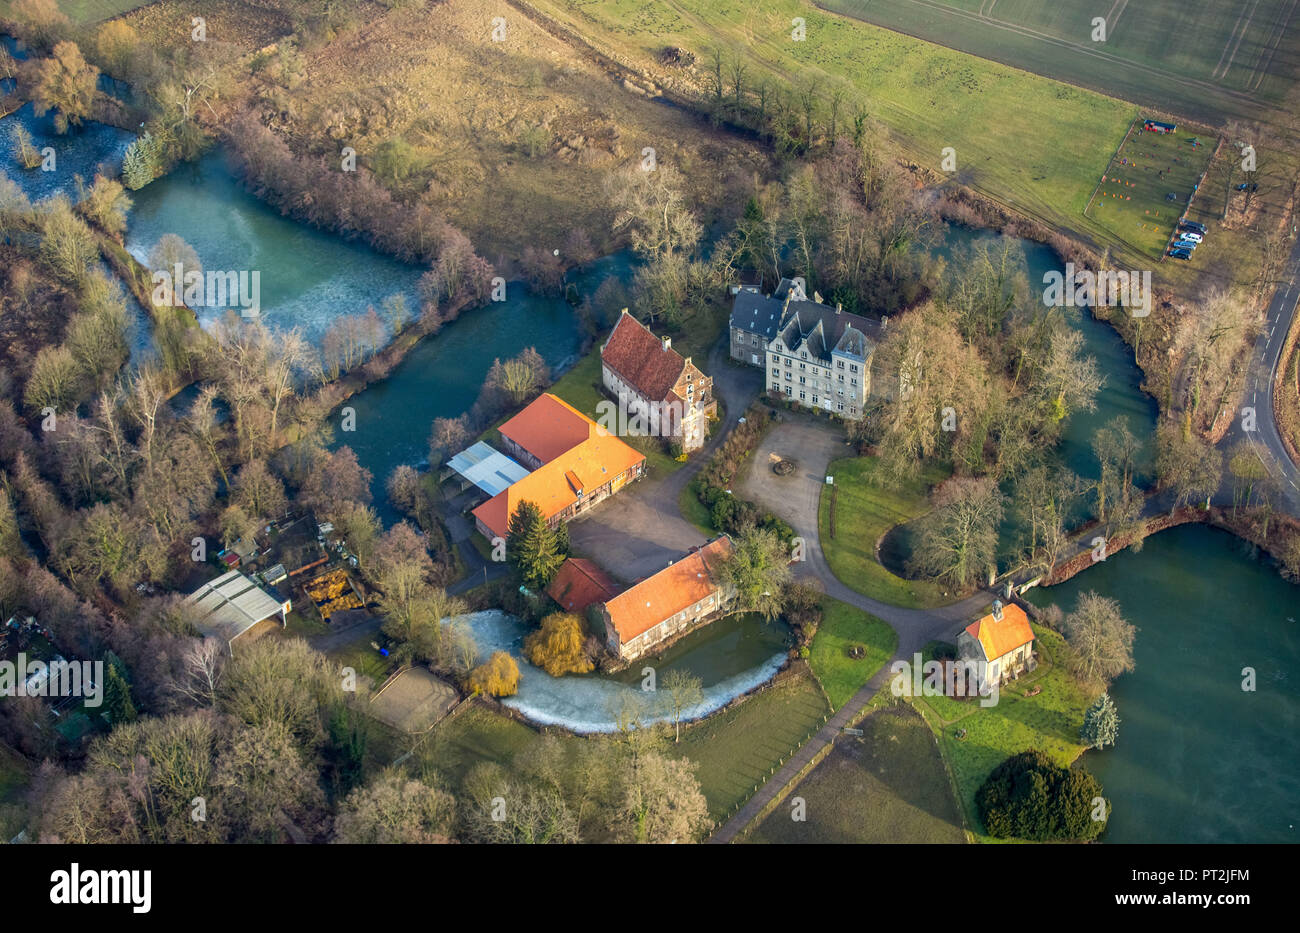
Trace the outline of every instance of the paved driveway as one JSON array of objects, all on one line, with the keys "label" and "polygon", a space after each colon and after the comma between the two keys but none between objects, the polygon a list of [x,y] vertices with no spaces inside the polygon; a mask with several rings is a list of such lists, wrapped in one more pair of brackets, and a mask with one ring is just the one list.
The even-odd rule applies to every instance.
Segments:
[{"label": "paved driveway", "polygon": [[[831,460],[851,455],[842,426],[799,413],[781,412],[782,421],[771,428],[755,453],[739,489],[742,496],[755,502],[790,523],[798,535],[807,539],[817,537],[819,502],[828,465]],[[782,477],[773,472],[772,464],[779,459],[793,459],[798,466],[794,473]]]},{"label": "paved driveway", "polygon": [[688,463],[669,475],[645,479],[594,508],[590,513],[568,524],[573,551],[592,560],[617,579],[630,582],[657,572],[707,538],[681,515],[678,503],[681,494],[761,391],[762,375],[759,370],[730,363],[724,338],[710,352],[707,373],[713,377],[715,392],[725,410],[725,419],[717,425],[704,448],[692,454]]}]

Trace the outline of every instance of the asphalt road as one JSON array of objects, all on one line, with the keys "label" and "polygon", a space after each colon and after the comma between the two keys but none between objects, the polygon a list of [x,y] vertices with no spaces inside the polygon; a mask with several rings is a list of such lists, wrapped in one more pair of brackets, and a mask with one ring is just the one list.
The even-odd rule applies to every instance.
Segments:
[{"label": "asphalt road", "polygon": [[1220,443],[1221,449],[1227,450],[1244,436],[1253,446],[1262,463],[1278,481],[1286,504],[1286,510],[1295,515],[1300,515],[1300,470],[1290,457],[1282,441],[1273,413],[1274,384],[1286,338],[1300,298],[1300,237],[1297,237],[1284,267],[1283,276],[1267,309],[1263,332],[1257,340],[1247,374],[1243,406],[1253,407],[1256,415],[1256,431],[1243,431],[1241,414],[1234,419],[1233,426]]}]

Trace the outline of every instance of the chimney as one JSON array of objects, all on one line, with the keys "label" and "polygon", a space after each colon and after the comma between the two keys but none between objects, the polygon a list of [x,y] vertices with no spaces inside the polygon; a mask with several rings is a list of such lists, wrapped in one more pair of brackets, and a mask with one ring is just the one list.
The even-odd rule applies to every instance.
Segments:
[{"label": "chimney", "polygon": [[671,346],[671,338],[667,336],[663,336],[661,339],[662,349],[665,352],[669,350]]},{"label": "chimney", "polygon": [[1002,621],[1003,617],[1003,605],[1001,600],[995,599],[992,605],[992,614],[995,621]]},{"label": "chimney", "polygon": [[835,306],[835,310],[837,314],[842,313],[842,303],[837,302]]}]

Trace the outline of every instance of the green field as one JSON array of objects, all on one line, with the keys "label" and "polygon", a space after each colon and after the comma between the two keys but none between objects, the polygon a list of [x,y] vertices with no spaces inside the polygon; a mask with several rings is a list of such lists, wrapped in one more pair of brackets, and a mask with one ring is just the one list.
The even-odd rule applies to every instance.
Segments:
[{"label": "green field", "polygon": [[[1294,30],[1297,0],[1220,0],[1214,3],[1177,0],[1054,0],[1050,4],[1039,0],[818,0],[818,5],[855,18],[1119,98],[1174,111],[1185,117],[1215,122],[1238,117],[1265,118],[1269,106],[1279,104],[1300,77],[1300,32]],[[1093,19],[1106,17],[1105,41],[1093,41]]]},{"label": "green field", "polygon": [[[74,24],[81,25],[98,23],[146,5],[153,0],[57,0],[57,6]],[[0,17],[7,17],[11,14],[12,0],[0,0]]]},{"label": "green field", "polygon": [[[821,546],[831,570],[839,580],[864,595],[893,605],[911,608],[938,606],[951,601],[938,586],[927,581],[907,580],[892,573],[876,559],[875,543],[893,526],[913,520],[929,510],[928,490],[931,485],[943,478],[941,471],[933,468],[901,489],[889,489],[874,482],[875,459],[867,457],[834,460],[826,470],[835,479],[833,492],[829,487],[822,492],[819,510],[819,533]],[[834,535],[831,534],[832,500],[834,515]]]},{"label": "green field", "polygon": [[684,731],[677,753],[697,763],[696,774],[714,820],[720,822],[751,796],[794,751],[822,726],[830,711],[821,690],[805,670],[792,677],[757,693],[731,709],[713,715]]},{"label": "green field", "polygon": [[[847,703],[893,655],[898,645],[897,633],[886,623],[872,615],[840,601],[827,597],[824,601],[824,614],[810,647],[809,664],[831,700],[833,708],[837,710]],[[848,654],[852,646],[863,646],[866,650],[864,657],[854,658]]]},{"label": "green field", "polygon": [[[668,741],[666,752],[696,762],[696,775],[714,820],[722,820],[751,795],[781,763],[821,727],[830,712],[824,696],[805,668],[787,679],[761,691],[737,705],[683,729],[680,745]],[[475,704],[440,723],[417,749],[410,766],[417,772],[434,773],[454,793],[472,766],[482,762],[495,762],[510,771],[517,757],[535,750],[542,737],[531,727]],[[377,745],[371,767],[381,766],[406,748],[401,737],[390,736]],[[566,745],[591,740],[557,731]]]},{"label": "green field", "polygon": [[[1201,194],[1197,189],[1214,153],[1218,138],[1210,130],[1180,125],[1176,133],[1161,135],[1143,130],[1140,119],[1134,125],[1101,176],[1098,187],[1085,213],[1137,245],[1152,258],[1161,258],[1178,219]],[[1177,196],[1176,202],[1168,199],[1170,193]]]},{"label": "green field", "polygon": [[[966,841],[960,813],[935,742],[921,717],[907,706],[878,710],[860,723],[863,737],[842,736],[833,750],[745,840],[754,843],[800,844],[880,843],[961,843]],[[805,821],[792,819],[795,798],[803,798]]]}]

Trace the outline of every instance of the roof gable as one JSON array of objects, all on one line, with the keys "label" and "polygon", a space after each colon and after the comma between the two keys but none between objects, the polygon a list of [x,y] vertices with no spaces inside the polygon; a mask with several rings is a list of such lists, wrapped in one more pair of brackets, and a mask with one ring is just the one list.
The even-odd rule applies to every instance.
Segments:
[{"label": "roof gable", "polygon": [[496,535],[506,537],[510,517],[522,502],[529,501],[538,506],[544,518],[549,519],[575,503],[581,497],[603,486],[645,459],[643,455],[611,434],[598,431],[594,436],[561,453],[474,510],[473,514]]},{"label": "roof gable", "polygon": [[964,631],[979,643],[987,661],[991,662],[1034,640],[1034,635],[1027,616],[1021,607],[1013,603],[1003,607],[1002,620],[996,620],[991,613],[972,623]]},{"label": "roof gable", "polygon": [[547,594],[567,612],[582,613],[592,604],[610,599],[620,591],[617,583],[595,564],[585,559],[570,557],[564,562],[556,576],[546,589]]},{"label": "roof gable", "polygon": [[683,357],[670,347],[665,349],[661,341],[644,325],[624,310],[601,351],[602,363],[614,370],[624,381],[642,395],[653,401],[664,401],[683,373],[686,363]]},{"label": "roof gable", "polygon": [[622,643],[628,642],[681,611],[706,598],[719,588],[715,578],[717,568],[733,550],[730,538],[724,535],[633,586],[604,604]]},{"label": "roof gable", "polygon": [[545,463],[596,435],[598,428],[596,423],[553,394],[544,393],[499,428],[500,433]]}]

